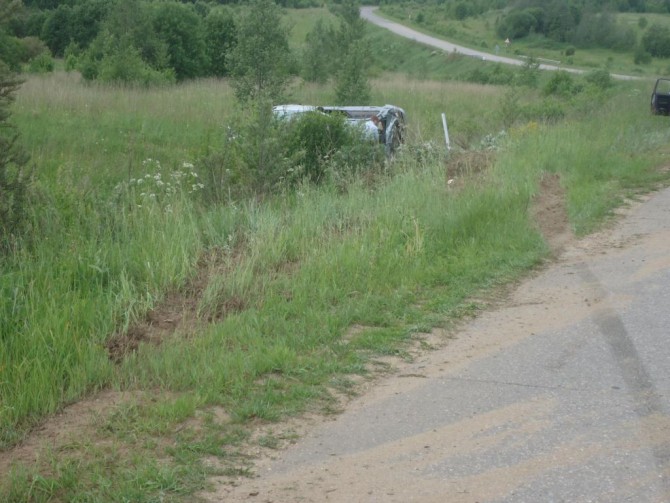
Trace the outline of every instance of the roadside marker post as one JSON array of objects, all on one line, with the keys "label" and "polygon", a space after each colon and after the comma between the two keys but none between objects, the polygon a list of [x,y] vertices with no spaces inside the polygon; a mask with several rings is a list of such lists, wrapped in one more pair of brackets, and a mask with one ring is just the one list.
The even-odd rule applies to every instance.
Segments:
[{"label": "roadside marker post", "polygon": [[447,124],[446,115],[447,114],[443,113],[441,114],[442,120],[442,121],[445,137],[447,151],[448,153],[451,149],[449,136]]}]

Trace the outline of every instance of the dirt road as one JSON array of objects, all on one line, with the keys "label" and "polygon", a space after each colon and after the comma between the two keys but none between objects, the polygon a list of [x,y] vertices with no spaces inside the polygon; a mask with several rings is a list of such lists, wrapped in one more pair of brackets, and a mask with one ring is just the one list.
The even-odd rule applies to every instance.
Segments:
[{"label": "dirt road", "polygon": [[670,188],[632,206],[612,228],[568,245],[556,262],[517,287],[503,305],[485,313],[462,328],[443,348],[424,354],[410,364],[400,364],[397,371],[354,401],[336,419],[316,425],[295,445],[260,464],[257,479],[241,479],[235,487],[223,483],[207,497],[213,501],[296,502],[605,502],[670,502]]}]

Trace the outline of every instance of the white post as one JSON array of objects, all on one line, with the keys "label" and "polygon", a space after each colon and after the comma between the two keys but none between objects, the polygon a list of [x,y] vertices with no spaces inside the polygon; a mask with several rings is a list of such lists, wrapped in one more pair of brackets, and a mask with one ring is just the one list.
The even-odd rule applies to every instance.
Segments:
[{"label": "white post", "polygon": [[447,114],[443,113],[441,114],[446,143],[447,151],[450,151],[451,149],[449,136],[447,124],[446,115]]}]

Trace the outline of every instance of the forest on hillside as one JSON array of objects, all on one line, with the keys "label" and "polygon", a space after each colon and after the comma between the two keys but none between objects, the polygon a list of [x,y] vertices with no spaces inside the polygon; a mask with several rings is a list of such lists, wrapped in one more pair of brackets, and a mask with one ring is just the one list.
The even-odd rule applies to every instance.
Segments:
[{"label": "forest on hillside", "polygon": [[[185,1],[121,0],[0,0],[0,59],[13,71],[45,72],[54,69],[56,59],[63,59],[67,70],[79,70],[86,80],[127,81],[147,84],[174,82],[208,76],[227,77],[231,71],[230,55],[239,37],[239,18],[249,1],[207,0]],[[457,20],[465,20],[495,12],[495,26],[490,27],[501,37],[518,40],[533,34],[561,43],[623,51],[635,48],[641,58],[670,56],[670,28],[652,23],[639,27],[645,31],[642,36],[616,20],[616,13],[670,13],[670,0],[413,0],[380,0],[383,6],[401,6],[408,13],[428,7],[440,16]],[[325,61],[336,40],[332,27],[321,25],[311,39],[320,38],[316,53]],[[295,8],[322,6],[315,0],[279,0],[276,6]],[[303,55],[294,55],[287,59],[289,73],[306,75],[299,59]],[[336,10],[340,4],[349,2],[332,2],[329,7]]]}]

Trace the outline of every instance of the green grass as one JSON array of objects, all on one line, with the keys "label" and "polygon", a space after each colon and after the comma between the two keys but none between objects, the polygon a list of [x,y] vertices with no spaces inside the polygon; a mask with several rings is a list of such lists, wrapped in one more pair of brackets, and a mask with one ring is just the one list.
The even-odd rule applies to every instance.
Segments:
[{"label": "green grass", "polygon": [[[229,87],[221,81],[200,81],[165,89],[125,90],[89,87],[65,74],[30,78],[18,96],[14,116],[36,165],[36,178],[44,200],[33,216],[46,232],[33,250],[1,265],[0,273],[0,441],[6,450],[46,416],[100,389],[121,390],[133,397],[110,409],[65,445],[56,445],[34,466],[16,466],[0,483],[0,499],[11,501],[70,501],[75,500],[190,501],[213,474],[247,475],[251,467],[243,445],[252,442],[275,449],[281,436],[252,438],[245,425],[276,421],[309,409],[333,411],[332,391],[350,392],[352,376],[368,374],[371,360],[381,355],[406,356],[407,346],[419,333],[473,312],[471,296],[514,280],[538,264],[549,251],[526,211],[543,172],[558,173],[567,192],[572,225],[581,234],[596,228],[623,199],[664,182],[668,175],[656,170],[670,135],[665,118],[649,116],[644,84],[620,84],[607,96],[586,95],[561,102],[566,117],[559,122],[520,121],[499,138],[491,168],[457,175],[457,188],[448,184],[439,112],[447,112],[453,138],[475,151],[483,135],[504,129],[500,111],[506,90],[493,87],[403,77],[393,72],[373,82],[374,102],[402,105],[409,117],[409,145],[383,177],[353,181],[347,188],[306,186],[276,197],[224,206],[205,206],[185,190],[173,195],[158,193],[155,203],[134,193],[115,190],[117,183],[155,173],[152,159],[161,161],[164,177],[188,160],[197,172],[199,156],[220,146],[235,109]],[[118,364],[109,360],[105,343],[143,318],[171,292],[186,291],[208,252],[207,284],[193,302],[202,324],[167,335],[159,346],[146,341]],[[332,89],[304,84],[293,91],[302,102],[326,103]],[[542,97],[531,91],[523,105],[541,102]],[[216,458],[220,465],[204,464],[203,458]]]}]

